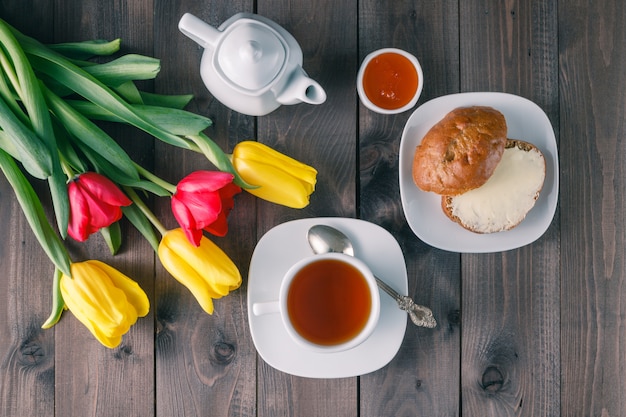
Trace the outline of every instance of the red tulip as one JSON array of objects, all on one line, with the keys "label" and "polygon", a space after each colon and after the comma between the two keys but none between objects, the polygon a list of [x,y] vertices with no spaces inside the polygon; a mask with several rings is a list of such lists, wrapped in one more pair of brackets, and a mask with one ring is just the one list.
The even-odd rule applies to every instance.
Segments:
[{"label": "red tulip", "polygon": [[107,227],[119,220],[122,216],[121,206],[128,206],[133,202],[109,179],[95,172],[86,172],[76,177],[69,183],[68,190],[70,205],[70,215],[68,229],[68,234],[73,238],[79,241],[85,241],[91,234],[96,232],[103,227]]},{"label": "red tulip", "polygon": [[183,178],[177,185],[175,193],[172,197],[172,210],[175,217],[189,241],[196,246],[199,246],[203,230],[218,236],[225,236],[228,229],[227,218],[234,205],[233,197],[241,191],[240,187],[232,183],[234,176],[230,173],[215,171],[196,171]]}]

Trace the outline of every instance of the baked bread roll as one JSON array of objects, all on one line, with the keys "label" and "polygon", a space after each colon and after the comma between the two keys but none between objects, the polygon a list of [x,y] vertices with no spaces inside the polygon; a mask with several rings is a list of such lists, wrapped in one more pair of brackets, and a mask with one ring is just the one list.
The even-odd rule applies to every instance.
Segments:
[{"label": "baked bread roll", "polygon": [[546,170],[545,160],[541,152],[533,145],[523,141],[509,139],[501,161],[488,181],[480,187],[457,196],[442,196],[441,202],[444,213],[451,219],[470,231],[477,233],[491,233],[509,230],[515,227],[523,220],[534,205],[543,187]]},{"label": "baked bread roll", "polygon": [[429,130],[415,151],[412,168],[413,180],[420,189],[443,195],[458,195],[481,186],[491,177],[503,154],[507,138],[507,127],[505,117],[498,111],[490,107],[475,106],[454,109]]}]

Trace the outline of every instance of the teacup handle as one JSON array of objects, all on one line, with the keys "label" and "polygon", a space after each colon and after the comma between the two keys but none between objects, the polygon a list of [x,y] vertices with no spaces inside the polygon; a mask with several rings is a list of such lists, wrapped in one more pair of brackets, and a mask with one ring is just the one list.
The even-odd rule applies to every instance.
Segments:
[{"label": "teacup handle", "polygon": [[259,316],[267,314],[280,313],[280,303],[277,301],[272,301],[270,302],[266,302],[254,303],[252,307],[252,311],[255,316]]}]

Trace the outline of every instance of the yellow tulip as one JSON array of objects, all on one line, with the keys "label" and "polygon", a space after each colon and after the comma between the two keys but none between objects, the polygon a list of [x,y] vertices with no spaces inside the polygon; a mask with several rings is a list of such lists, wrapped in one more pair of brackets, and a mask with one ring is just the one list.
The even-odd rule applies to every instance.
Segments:
[{"label": "yellow tulip", "polygon": [[214,243],[204,236],[201,237],[199,246],[195,246],[189,242],[182,229],[178,228],[165,233],[158,247],[158,255],[165,269],[178,281],[189,289],[205,312],[212,314],[214,310],[213,299],[221,298],[241,285],[242,280],[239,270],[229,257]]},{"label": "yellow tulip", "polygon": [[70,267],[71,277],[63,274],[60,280],[60,289],[65,304],[78,320],[85,325],[101,344],[110,348],[115,348],[121,343],[122,337],[136,321],[138,317],[147,315],[149,308],[149,301],[147,296],[137,283],[111,266],[96,260],[90,260],[82,262],[72,263]]},{"label": "yellow tulip", "polygon": [[246,189],[250,193],[265,200],[293,208],[303,208],[309,204],[309,199],[315,188],[317,172],[314,168],[285,155],[261,143],[252,141],[245,141],[237,144],[233,151],[232,160],[234,168],[245,182],[259,187]]}]

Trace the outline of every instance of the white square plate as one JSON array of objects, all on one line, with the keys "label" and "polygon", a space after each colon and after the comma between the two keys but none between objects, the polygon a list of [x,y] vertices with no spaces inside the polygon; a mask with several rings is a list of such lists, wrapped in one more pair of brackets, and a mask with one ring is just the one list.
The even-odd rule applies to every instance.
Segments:
[{"label": "white square plate", "polygon": [[[399,159],[399,184],[403,209],[409,225],[413,231],[423,242],[441,249],[456,252],[473,253],[500,252],[524,246],[538,239],[548,228],[554,215],[558,200],[559,181],[558,174],[558,152],[554,132],[548,117],[539,106],[527,99],[506,93],[478,92],[448,95],[434,99],[418,107],[409,118],[402,134]],[[414,184],[412,176],[412,166],[415,149],[432,126],[455,108],[474,105],[490,106],[501,112],[506,118],[509,138],[523,140],[533,144],[543,153],[546,163],[546,175],[544,186],[536,203],[521,224],[509,231],[487,234],[478,234],[469,231],[447,218],[441,208],[441,196],[431,192],[424,192]]]}]

